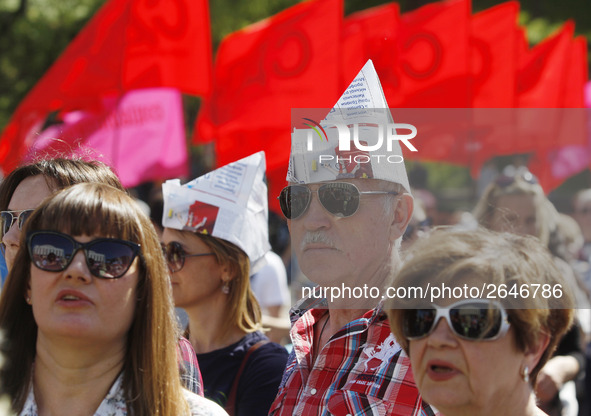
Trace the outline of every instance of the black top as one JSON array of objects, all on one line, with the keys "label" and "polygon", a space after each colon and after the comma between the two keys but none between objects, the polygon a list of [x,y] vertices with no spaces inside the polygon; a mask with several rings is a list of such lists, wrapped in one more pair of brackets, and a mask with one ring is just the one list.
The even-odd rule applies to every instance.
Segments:
[{"label": "black top", "polygon": [[[278,389],[287,360],[288,353],[285,348],[278,344],[269,342],[259,348],[251,354],[241,376],[238,386],[235,405],[236,416],[248,416],[267,415]],[[238,342],[227,347],[207,353],[196,354],[203,379],[205,397],[210,399],[223,407],[227,400],[232,384],[244,357],[251,346],[262,340],[268,338],[259,331],[248,334]]]}]

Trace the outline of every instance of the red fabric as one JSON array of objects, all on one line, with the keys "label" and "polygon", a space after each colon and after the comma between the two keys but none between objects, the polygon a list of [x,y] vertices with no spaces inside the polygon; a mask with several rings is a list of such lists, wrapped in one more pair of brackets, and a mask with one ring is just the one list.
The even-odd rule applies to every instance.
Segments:
[{"label": "red fabric", "polygon": [[399,81],[396,77],[396,73],[392,69],[396,64],[396,40],[400,23],[399,5],[394,2],[364,10],[350,15],[345,20],[345,24],[343,29],[342,62],[343,79],[345,83],[341,89],[345,89],[367,61],[371,59],[378,74],[387,100],[395,95],[399,86]]},{"label": "red fabric", "polygon": [[[587,58],[587,43],[585,38],[577,37],[571,43],[564,85],[561,97],[563,110],[559,122],[556,137],[555,148],[538,151],[532,159],[529,168],[539,179],[541,185],[547,193],[561,185],[565,180],[587,168],[591,159],[591,146],[589,132],[589,124],[588,111],[581,109],[585,107],[585,88],[588,79]],[[573,135],[577,135],[582,144],[578,145],[559,146],[567,139],[573,141]]]},{"label": "red fabric", "polygon": [[101,8],[20,104],[0,139],[0,164],[5,172],[12,170],[21,159],[30,143],[26,141],[32,127],[42,121],[50,111],[83,109],[90,110],[101,101],[102,96],[120,94],[131,89],[162,86],[177,88],[188,94],[205,94],[209,91],[211,76],[211,45],[207,0],[157,0],[149,1],[111,0]]},{"label": "red fabric", "polygon": [[575,24],[571,21],[567,21],[558,33],[538,44],[524,55],[521,59],[517,77],[517,107],[526,108],[556,108],[562,106],[561,96],[563,89],[567,68],[570,64],[568,60]]},{"label": "red fabric", "polygon": [[390,107],[420,108],[469,107],[471,103],[469,85],[469,67],[468,52],[470,0],[452,0],[426,5],[416,10],[402,15],[397,42],[397,64],[393,67],[399,84],[397,93],[386,97]]},{"label": "red fabric", "polygon": [[279,210],[275,197],[284,183],[290,148],[291,108],[322,107],[330,110],[340,95],[340,42],[343,7],[342,0],[317,0],[298,4],[268,19],[231,34],[222,41],[216,57],[213,94],[204,101],[197,120],[193,142],[200,143],[215,140],[218,167],[261,150],[266,151],[268,172],[271,172],[279,166],[284,170],[281,185],[270,184],[270,201],[272,209]]},{"label": "red fabric", "polygon": [[501,107],[510,108],[515,106],[515,78],[518,47],[518,36],[516,31],[519,3],[515,1],[510,1],[473,15],[470,24],[470,69],[473,77],[472,94],[472,107],[490,108]]}]

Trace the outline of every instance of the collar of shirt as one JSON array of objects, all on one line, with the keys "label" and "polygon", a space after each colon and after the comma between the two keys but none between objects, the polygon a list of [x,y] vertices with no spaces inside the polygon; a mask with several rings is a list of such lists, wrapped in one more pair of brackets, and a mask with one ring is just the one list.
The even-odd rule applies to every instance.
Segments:
[{"label": "collar of shirt", "polygon": [[[94,414],[94,416],[123,416],[127,415],[127,409],[122,384],[122,372],[117,378],[109,390],[107,394]],[[20,416],[38,416],[38,409],[34,394],[33,382],[31,380],[28,395],[23,409],[20,414]]]}]

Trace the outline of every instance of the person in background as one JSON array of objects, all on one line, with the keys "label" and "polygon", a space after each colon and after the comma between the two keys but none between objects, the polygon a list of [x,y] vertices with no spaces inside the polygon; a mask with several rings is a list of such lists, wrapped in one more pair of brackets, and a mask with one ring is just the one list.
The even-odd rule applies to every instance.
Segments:
[{"label": "person in background", "polygon": [[[109,166],[99,161],[93,161],[71,158],[54,158],[40,160],[18,167],[6,176],[0,184],[0,220],[2,244],[1,244],[8,271],[12,268],[13,260],[21,244],[21,230],[27,218],[40,203],[43,199],[60,190],[78,183],[101,183],[110,185],[122,191],[126,192],[119,179]],[[179,337],[179,365],[181,369],[181,376],[185,386],[192,392],[203,395],[201,375],[190,344],[185,338]]]},{"label": "person in background", "polygon": [[282,339],[289,336],[289,321],[285,307],[290,304],[290,295],[287,283],[287,275],[285,266],[281,257],[272,251],[268,251],[264,256],[266,263],[258,272],[251,276],[250,281],[252,290],[262,310],[262,322],[265,327],[271,329],[266,335],[274,342],[281,343]]},{"label": "person in background", "polygon": [[20,415],[67,414],[122,415],[224,415],[223,410],[213,403],[184,389],[180,383],[176,348],[177,334],[166,267],[157,236],[148,219],[126,193],[109,185],[96,183],[81,183],[70,187],[46,199],[29,217],[24,226],[20,244],[0,299],[0,325],[7,340],[6,365],[0,372],[1,378],[12,401],[13,410]]},{"label": "person in background", "polygon": [[260,307],[250,287],[250,275],[258,268],[268,248],[267,215],[267,188],[264,182],[265,164],[263,151],[209,173],[182,186],[179,180],[163,183],[164,209],[162,243],[168,263],[175,305],[184,309],[190,319],[185,334],[195,349],[203,377],[205,396],[223,406],[230,415],[255,416],[267,414],[278,387],[287,357],[287,351],[280,345],[270,342],[262,332]]},{"label": "person in background", "polygon": [[404,252],[408,250],[416,240],[426,235],[430,229],[430,221],[426,215],[422,201],[419,199],[415,198],[414,202],[415,202],[411,219],[403,235],[401,246],[401,251]]},{"label": "person in background", "polygon": [[496,288],[506,285],[508,292],[514,286],[521,290],[531,290],[538,284],[542,288],[551,288],[545,296],[527,296],[524,291],[521,298],[506,297],[495,300],[472,296],[472,289],[469,298],[445,297],[433,301],[402,298],[390,303],[388,314],[392,331],[410,358],[415,379],[422,397],[446,416],[472,415],[537,416],[546,414],[536,406],[535,388],[538,376],[561,338],[573,321],[573,299],[559,269],[546,249],[535,238],[506,233],[500,234],[481,229],[466,231],[455,231],[440,229],[432,232],[430,236],[416,242],[393,283],[393,288],[401,289],[437,287],[462,288],[481,288],[483,284]]},{"label": "person in background", "polygon": [[79,159],[55,158],[41,160],[18,167],[5,177],[0,184],[0,206],[2,246],[8,270],[12,267],[13,260],[20,245],[20,231],[27,218],[43,199],[55,192],[77,183],[92,182],[108,184],[124,191],[124,189],[115,173],[106,164],[96,161],[87,161]]},{"label": "person in background", "polygon": [[546,197],[535,176],[525,169],[517,169],[511,174],[500,175],[486,190],[474,209],[474,216],[482,226],[495,231],[511,232],[520,235],[529,235],[535,237],[552,252],[554,261],[568,285],[573,291],[577,306],[575,324],[558,345],[554,355],[540,372],[537,387],[537,396],[543,410],[550,415],[559,415],[566,408],[576,414],[577,402],[574,384],[569,382],[577,379],[584,374],[585,362],[581,332],[590,333],[589,307],[590,302],[582,283],[568,263],[560,257],[555,249],[559,246],[554,243],[557,229],[558,213],[552,204]]},{"label": "person in background", "polygon": [[572,201],[573,209],[573,213],[572,215],[579,225],[583,234],[584,242],[581,254],[583,260],[591,264],[591,189],[585,189],[576,193]]}]

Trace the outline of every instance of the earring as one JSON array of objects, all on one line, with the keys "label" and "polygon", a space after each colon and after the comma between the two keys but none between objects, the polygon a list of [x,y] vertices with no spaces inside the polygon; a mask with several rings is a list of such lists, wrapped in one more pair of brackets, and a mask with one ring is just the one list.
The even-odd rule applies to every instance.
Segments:
[{"label": "earring", "polygon": [[28,295],[26,298],[26,300],[27,304],[31,304],[31,299]]},{"label": "earring", "polygon": [[528,383],[529,381],[529,367],[526,365],[523,370],[521,376],[524,382]]},{"label": "earring", "polygon": [[229,281],[225,281],[222,287],[222,293],[226,295],[228,295],[230,292],[230,285]]}]

